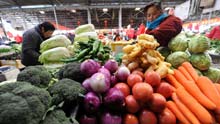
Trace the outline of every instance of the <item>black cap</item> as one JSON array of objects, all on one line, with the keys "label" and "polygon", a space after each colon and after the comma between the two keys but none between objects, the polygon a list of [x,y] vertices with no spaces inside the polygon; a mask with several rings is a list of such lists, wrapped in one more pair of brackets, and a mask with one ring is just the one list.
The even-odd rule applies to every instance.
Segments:
[{"label": "black cap", "polygon": [[158,10],[162,10],[161,3],[162,2],[153,1],[151,2],[149,2],[144,8],[144,13],[147,12],[147,11],[150,7],[155,6]]}]

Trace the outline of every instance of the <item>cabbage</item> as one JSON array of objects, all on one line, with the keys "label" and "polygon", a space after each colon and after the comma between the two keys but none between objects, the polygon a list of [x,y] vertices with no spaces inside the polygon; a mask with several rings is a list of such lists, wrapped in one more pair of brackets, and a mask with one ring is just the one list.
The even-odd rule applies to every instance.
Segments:
[{"label": "cabbage", "polygon": [[213,81],[213,83],[220,83],[220,69],[216,68],[210,67],[208,70],[203,72],[203,75],[208,77],[209,79]]},{"label": "cabbage", "polygon": [[177,52],[174,52],[167,57],[166,61],[170,63],[171,63],[172,66],[176,68],[178,67],[184,62],[189,60],[189,55],[185,52],[179,51],[175,51]]},{"label": "cabbage", "polygon": [[97,39],[98,37],[97,33],[95,32],[86,32],[82,33],[78,35],[75,36],[74,41],[74,42],[83,41],[81,42],[85,41],[89,41],[90,37],[91,38]]},{"label": "cabbage", "polygon": [[63,47],[58,47],[51,49],[44,52],[39,56],[39,60],[40,62],[45,64],[52,63],[57,63],[61,62],[61,59],[69,58],[70,56],[70,54],[67,48]]},{"label": "cabbage", "polygon": [[166,47],[161,46],[157,48],[157,52],[158,50],[162,56],[166,58],[168,57],[168,56],[171,52],[171,50],[167,47]]},{"label": "cabbage", "polygon": [[209,49],[210,45],[210,40],[205,36],[199,35],[195,35],[197,36],[192,37],[189,42],[188,44],[188,48],[189,52],[194,53],[200,53],[204,52]]},{"label": "cabbage", "polygon": [[74,41],[74,48],[78,48],[78,42],[80,42],[89,43],[87,42],[91,39],[89,38],[98,39],[98,36],[96,32],[84,32],[86,33],[82,33],[80,34],[75,36]]},{"label": "cabbage", "polygon": [[211,63],[211,56],[210,58],[209,54],[205,53],[200,53],[196,54],[191,54],[190,58],[190,62],[191,62],[193,66],[200,70],[206,70],[210,67]]},{"label": "cabbage", "polygon": [[43,53],[43,52],[52,48],[59,47],[66,47],[71,44],[71,41],[64,35],[57,35],[55,36],[54,36],[42,42],[40,46],[40,52]]},{"label": "cabbage", "polygon": [[95,32],[95,29],[93,24],[86,24],[84,25],[78,26],[75,30],[75,34],[78,35],[85,32]]},{"label": "cabbage", "polygon": [[181,33],[179,34],[175,37],[168,43],[168,47],[173,51],[185,51],[186,50],[188,46],[188,42],[189,40],[184,33]]}]

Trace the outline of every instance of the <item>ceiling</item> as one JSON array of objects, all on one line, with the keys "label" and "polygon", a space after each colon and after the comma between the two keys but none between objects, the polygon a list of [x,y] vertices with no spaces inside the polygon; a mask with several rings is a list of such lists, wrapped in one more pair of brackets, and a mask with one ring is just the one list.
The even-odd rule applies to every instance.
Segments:
[{"label": "ceiling", "polygon": [[[118,25],[119,19],[119,8],[122,7],[122,26],[125,27],[129,24],[131,24],[135,27],[145,20],[142,9],[137,11],[133,10],[137,7],[142,8],[148,3],[152,0],[0,0],[0,16],[4,19],[11,22],[15,27],[22,27],[25,29],[29,28],[43,21],[51,21],[56,22],[54,13],[54,9],[55,11],[58,23],[69,28],[73,28],[77,27],[80,21],[80,24],[84,24],[88,23],[88,9],[91,15],[91,23],[93,23],[97,29],[104,28],[104,23],[107,19],[108,24],[107,28],[118,28],[119,24]],[[162,0],[162,5],[164,8],[169,6],[173,7],[187,0]],[[104,8],[108,8],[108,12],[103,12],[102,9]],[[46,12],[43,14],[39,13],[39,9]],[[75,13],[71,12],[72,9],[75,9],[77,11]]]}]

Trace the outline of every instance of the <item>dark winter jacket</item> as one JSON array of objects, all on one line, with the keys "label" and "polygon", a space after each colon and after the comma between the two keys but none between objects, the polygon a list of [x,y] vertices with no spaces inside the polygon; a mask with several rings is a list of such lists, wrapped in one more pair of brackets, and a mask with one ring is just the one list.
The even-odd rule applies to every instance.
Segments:
[{"label": "dark winter jacket", "polygon": [[146,32],[144,33],[148,34],[153,35],[157,40],[160,44],[160,46],[167,46],[169,41],[174,37],[181,32],[182,28],[182,22],[179,18],[172,15],[169,15],[167,18],[162,21],[158,27],[152,30],[146,30]]},{"label": "dark winter jacket", "polygon": [[40,55],[40,44],[45,40],[42,33],[41,32],[39,26],[37,26],[33,28],[26,31],[26,33],[25,31],[23,35],[22,48],[22,56],[21,54],[22,58],[21,61],[23,65],[28,66],[35,65],[39,65],[42,63],[38,62],[38,58]]}]

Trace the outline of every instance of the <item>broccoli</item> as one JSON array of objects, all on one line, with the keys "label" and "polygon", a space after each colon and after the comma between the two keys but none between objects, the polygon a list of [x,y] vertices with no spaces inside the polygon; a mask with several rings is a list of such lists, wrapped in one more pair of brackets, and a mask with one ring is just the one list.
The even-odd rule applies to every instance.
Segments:
[{"label": "broccoli", "polygon": [[77,100],[78,96],[82,95],[80,94],[85,94],[86,92],[85,88],[83,87],[82,86],[80,83],[70,79],[65,78],[65,79],[60,80],[51,86],[49,88],[48,86],[48,90],[52,97],[52,104],[57,105],[64,101],[70,102],[68,101],[73,101]]},{"label": "broccoli", "polygon": [[80,67],[81,64],[77,62],[73,62],[68,64],[67,64],[61,68],[59,72],[58,71],[58,75],[59,79],[68,78],[76,81],[82,83],[85,79],[86,78],[84,74],[82,72],[81,74]]},{"label": "broccoli", "polygon": [[65,113],[61,110],[56,110],[49,112],[45,119],[39,124],[72,124],[69,118],[66,117]]},{"label": "broccoli", "polygon": [[50,81],[52,78],[51,74],[48,72],[46,68],[40,65],[36,66],[30,66],[26,68],[18,74],[17,81],[23,81],[31,83],[33,85],[37,86],[41,88],[43,88],[47,87],[50,82]]},{"label": "broccoli", "polygon": [[15,82],[11,83],[7,83],[0,86],[0,124],[39,124],[40,121],[49,107],[51,100],[51,98],[49,94],[45,89],[41,89],[29,83],[25,82]]}]

